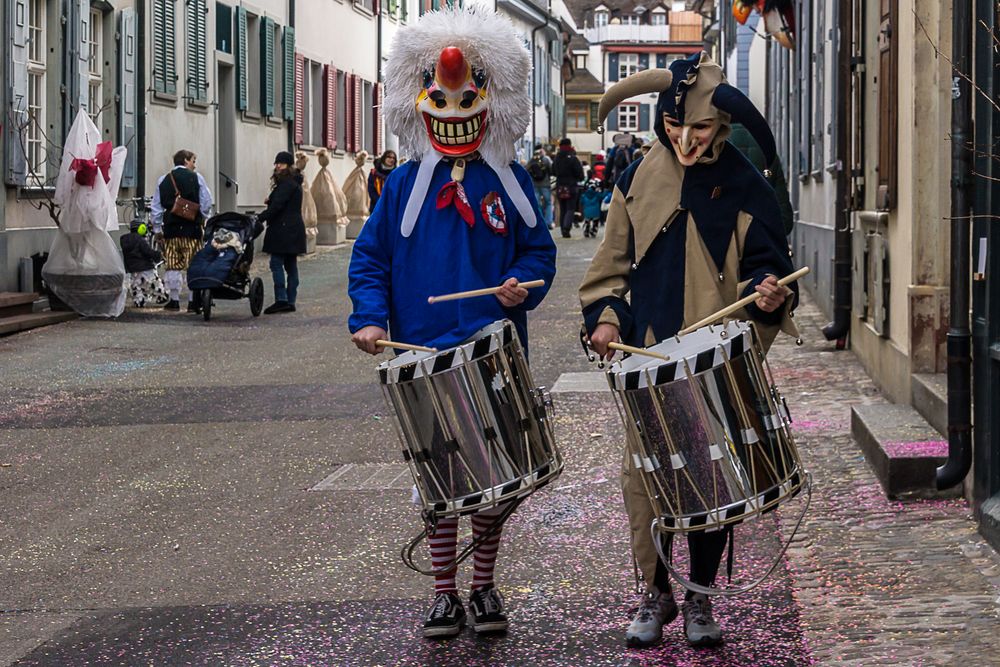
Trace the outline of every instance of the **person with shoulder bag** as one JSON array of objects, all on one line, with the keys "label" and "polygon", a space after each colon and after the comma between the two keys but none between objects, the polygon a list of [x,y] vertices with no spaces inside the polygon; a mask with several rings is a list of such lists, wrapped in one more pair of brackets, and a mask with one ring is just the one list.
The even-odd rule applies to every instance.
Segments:
[{"label": "person with shoulder bag", "polygon": [[303,176],[294,166],[294,160],[291,152],[281,151],[275,156],[271,193],[266,201],[267,209],[258,215],[258,220],[268,223],[262,249],[271,256],[270,263],[274,284],[275,302],[264,310],[265,314],[295,312],[298,282],[297,256],[306,252],[306,231],[301,211],[303,192]]},{"label": "person with shoulder bag", "polygon": [[[179,299],[182,289],[186,289],[186,272],[194,255],[201,249],[203,222],[210,215],[213,202],[211,193],[203,177],[195,171],[197,156],[191,151],[181,149],[173,157],[174,168],[159,179],[153,198],[151,209],[154,234],[163,238],[165,267],[164,282],[170,297],[164,308],[175,311],[180,309]],[[200,295],[187,291],[188,312],[200,312]]]}]

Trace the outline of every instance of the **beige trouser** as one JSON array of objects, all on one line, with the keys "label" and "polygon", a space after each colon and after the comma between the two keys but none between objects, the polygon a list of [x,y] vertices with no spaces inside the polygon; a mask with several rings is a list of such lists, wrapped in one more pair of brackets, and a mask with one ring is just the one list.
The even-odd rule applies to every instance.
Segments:
[{"label": "beige trouser", "polygon": [[626,446],[622,469],[621,483],[624,501],[629,521],[632,550],[643,578],[648,585],[654,581],[658,557],[651,535],[650,527],[656,515],[638,470],[635,469]]}]

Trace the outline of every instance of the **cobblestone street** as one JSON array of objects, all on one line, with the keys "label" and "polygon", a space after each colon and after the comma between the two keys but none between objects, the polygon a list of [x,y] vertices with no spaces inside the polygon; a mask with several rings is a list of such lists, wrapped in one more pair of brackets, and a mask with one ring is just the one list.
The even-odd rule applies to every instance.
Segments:
[{"label": "cobblestone street", "polygon": [[[647,651],[626,650],[622,637],[636,601],[618,473],[623,429],[602,376],[583,359],[577,338],[579,322],[575,292],[596,242],[575,239],[560,242],[559,276],[547,300],[531,319],[532,365],[536,383],[554,388],[558,439],[567,463],[562,478],[530,499],[511,521],[502,545],[497,579],[510,607],[513,628],[507,636],[478,640],[470,632],[444,644],[419,638],[419,623],[429,601],[429,582],[400,565],[398,551],[417,526],[397,442],[369,358],[347,346],[346,249],[327,251],[303,263],[299,313],[251,321],[242,304],[219,308],[212,322],[157,312],[133,312],[118,322],[78,321],[0,340],[5,375],[0,395],[0,594],[0,664],[26,666],[120,665],[549,667],[556,666],[1000,665],[1000,557],[979,537],[964,500],[887,501],[850,433],[850,406],[883,400],[850,351],[835,351],[818,330],[825,321],[807,297],[797,316],[805,345],[780,337],[768,359],[791,412],[800,449],[815,480],[811,506],[784,565],[755,592],[715,603],[727,640],[720,649],[694,650],[684,644],[679,620],[667,628],[663,645]],[[737,528],[734,585],[747,581],[773,559],[802,506],[802,496],[777,512]],[[350,471],[377,470],[355,484]],[[470,567],[458,579],[466,587]]]}]

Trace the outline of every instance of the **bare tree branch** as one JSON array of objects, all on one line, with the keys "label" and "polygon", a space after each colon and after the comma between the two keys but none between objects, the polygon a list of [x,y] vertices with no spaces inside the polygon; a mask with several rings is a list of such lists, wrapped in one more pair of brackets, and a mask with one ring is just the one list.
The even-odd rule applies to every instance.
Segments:
[{"label": "bare tree branch", "polygon": [[943,53],[934,42],[915,9],[913,11],[916,22],[924,34],[935,53],[935,56],[943,59],[950,65],[957,76],[966,81],[998,111],[1000,111],[1000,106],[988,93],[978,86],[972,78],[967,74],[957,69],[950,57]]}]

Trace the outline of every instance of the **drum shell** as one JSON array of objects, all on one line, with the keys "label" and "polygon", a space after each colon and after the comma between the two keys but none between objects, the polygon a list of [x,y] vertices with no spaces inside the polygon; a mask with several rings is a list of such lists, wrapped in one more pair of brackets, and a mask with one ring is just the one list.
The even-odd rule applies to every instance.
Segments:
[{"label": "drum shell", "polygon": [[396,417],[405,458],[410,466],[424,509],[439,516],[469,514],[531,493],[556,477],[562,468],[551,425],[551,404],[543,390],[534,388],[523,350],[510,322],[489,326],[469,343],[434,355],[401,355],[395,365],[383,364],[379,370],[387,400]]},{"label": "drum shell", "polygon": [[690,343],[681,355],[669,344],[653,347],[659,354],[673,355],[671,363],[649,362],[638,371],[623,372],[619,363],[608,374],[620,408],[628,435],[629,458],[640,474],[663,530],[673,532],[715,530],[766,512],[797,493],[802,486],[804,473],[789,426],[790,420],[783,401],[768,379],[762,350],[749,325],[733,323],[701,334],[707,345],[692,352]]}]

